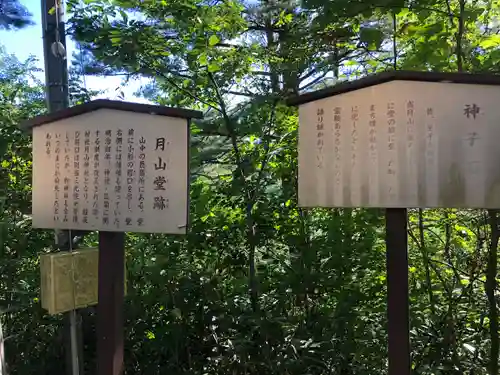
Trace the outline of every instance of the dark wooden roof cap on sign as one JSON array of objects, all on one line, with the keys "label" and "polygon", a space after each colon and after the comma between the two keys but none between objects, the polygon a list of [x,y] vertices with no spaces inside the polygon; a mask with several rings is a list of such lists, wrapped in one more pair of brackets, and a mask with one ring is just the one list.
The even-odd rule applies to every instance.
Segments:
[{"label": "dark wooden roof cap on sign", "polygon": [[174,108],[155,105],[100,99],[96,100],[44,115],[38,116],[28,120],[20,125],[20,129],[28,130],[34,127],[53,122],[67,118],[73,117],[101,109],[109,109],[156,115],[189,119],[194,118],[203,118],[203,114],[198,111]]},{"label": "dark wooden roof cap on sign", "polygon": [[330,87],[316,91],[303,94],[287,100],[287,104],[291,106],[299,105],[337,95],[388,82],[397,80],[427,82],[443,82],[467,84],[486,85],[500,85],[500,75],[486,74],[458,73],[447,73],[416,71],[386,71],[352,81],[346,81]]}]

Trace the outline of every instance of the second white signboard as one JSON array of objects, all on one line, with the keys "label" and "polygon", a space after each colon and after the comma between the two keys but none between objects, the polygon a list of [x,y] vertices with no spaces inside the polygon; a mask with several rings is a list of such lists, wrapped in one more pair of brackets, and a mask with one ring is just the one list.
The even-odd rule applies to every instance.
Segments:
[{"label": "second white signboard", "polygon": [[500,86],[395,80],[309,102],[299,106],[299,204],[306,207],[430,207],[500,208],[500,148],[497,143],[500,138]]}]

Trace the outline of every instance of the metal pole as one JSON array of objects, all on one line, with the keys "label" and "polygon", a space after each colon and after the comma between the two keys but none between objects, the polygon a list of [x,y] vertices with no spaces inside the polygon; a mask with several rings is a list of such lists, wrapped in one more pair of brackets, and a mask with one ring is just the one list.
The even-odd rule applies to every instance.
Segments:
[{"label": "metal pole", "polygon": [[4,352],[4,337],[3,335],[2,322],[0,317],[0,375],[7,375],[7,371],[6,366]]},{"label": "metal pole", "polygon": [[124,262],[125,258],[124,249],[124,240],[125,236],[123,232],[110,232],[100,231],[99,236],[98,286],[97,325],[97,375],[123,375],[124,344],[123,323],[124,279]]},{"label": "metal pole", "polygon": [[[68,73],[66,55],[66,45],[64,15],[61,2],[60,0],[42,0],[41,4],[44,58],[45,68],[46,90],[46,98],[48,107],[50,112],[58,111],[69,106]],[[66,343],[67,373],[70,375],[83,375],[83,358],[81,326],[79,324],[79,314],[74,310],[64,315],[65,324],[64,324]],[[68,250],[72,248],[72,241],[70,231],[59,231],[55,230],[55,237],[56,246],[62,250]]]},{"label": "metal pole", "polygon": [[388,319],[388,339],[389,375],[410,375],[411,371],[409,327],[409,294],[408,271],[407,236],[407,208],[386,208],[386,253],[387,275],[388,305],[387,311]]},{"label": "metal pole", "polygon": [[[46,84],[46,99],[50,113],[56,111],[69,107],[68,75],[67,62],[65,52],[61,50],[60,45],[66,50],[65,25],[63,18],[63,13],[57,0],[42,0],[42,14],[43,40]],[[57,3],[59,12],[54,11]]]}]

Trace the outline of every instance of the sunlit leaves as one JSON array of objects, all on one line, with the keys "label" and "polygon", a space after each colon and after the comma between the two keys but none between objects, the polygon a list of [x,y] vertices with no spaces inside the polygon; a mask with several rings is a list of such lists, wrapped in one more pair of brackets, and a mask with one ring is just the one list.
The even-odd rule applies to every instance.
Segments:
[{"label": "sunlit leaves", "polygon": [[211,46],[211,47],[216,45],[220,40],[217,36],[218,35],[211,35],[209,39],[209,46]]},{"label": "sunlit leaves", "polygon": [[481,48],[488,49],[496,48],[500,46],[500,35],[496,35],[495,33],[495,35],[491,35],[481,41],[479,45]]}]

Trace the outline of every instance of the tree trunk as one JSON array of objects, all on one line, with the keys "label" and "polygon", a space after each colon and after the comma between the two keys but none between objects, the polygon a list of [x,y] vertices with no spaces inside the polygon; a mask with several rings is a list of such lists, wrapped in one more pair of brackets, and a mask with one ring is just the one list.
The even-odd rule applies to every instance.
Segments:
[{"label": "tree trunk", "polygon": [[489,327],[491,343],[490,352],[490,357],[488,367],[489,375],[498,375],[498,364],[499,348],[500,348],[498,328],[499,328],[498,317],[498,312],[495,295],[496,284],[497,266],[498,261],[497,256],[497,251],[500,234],[498,226],[498,221],[497,210],[489,210],[489,217],[491,232],[491,242],[489,248],[486,277],[486,291],[489,307],[489,311],[488,313],[490,322]]}]

